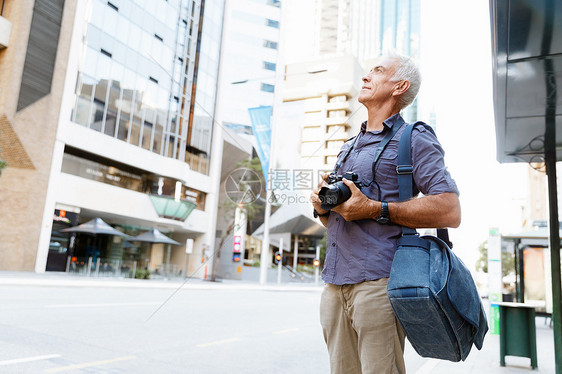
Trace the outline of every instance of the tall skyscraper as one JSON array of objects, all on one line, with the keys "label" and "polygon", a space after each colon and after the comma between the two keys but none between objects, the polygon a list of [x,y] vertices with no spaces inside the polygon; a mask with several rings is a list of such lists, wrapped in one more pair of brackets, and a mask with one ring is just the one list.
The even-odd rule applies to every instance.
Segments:
[{"label": "tall skyscraper", "polygon": [[226,0],[223,40],[223,49],[221,53],[221,75],[222,79],[220,83],[221,96],[217,115],[225,126],[241,133],[252,134],[251,125],[248,108],[273,105],[275,85],[275,74],[277,67],[277,59],[279,44],[280,18],[280,0]]},{"label": "tall skyscraper", "polygon": [[[2,83],[0,98],[0,157],[9,162],[0,179],[0,220],[4,235],[0,248],[0,268],[12,270],[59,270],[84,268],[89,258],[100,259],[116,272],[134,267],[155,270],[185,270],[187,239],[194,239],[193,253],[207,259],[215,240],[213,227],[216,213],[217,180],[211,166],[218,70],[222,32],[224,0],[93,0],[89,1],[39,0],[32,2],[3,0],[2,16],[14,24],[8,47],[0,51]],[[174,238],[180,245],[127,243],[122,238],[65,233],[64,229],[94,218],[101,218],[126,234],[133,235],[155,228]]]},{"label": "tall skyscraper", "polygon": [[315,44],[314,55],[333,55],[352,54],[361,61],[363,61],[377,57],[386,49],[392,48],[404,54],[419,58],[420,9],[420,0],[315,0],[314,33]]}]

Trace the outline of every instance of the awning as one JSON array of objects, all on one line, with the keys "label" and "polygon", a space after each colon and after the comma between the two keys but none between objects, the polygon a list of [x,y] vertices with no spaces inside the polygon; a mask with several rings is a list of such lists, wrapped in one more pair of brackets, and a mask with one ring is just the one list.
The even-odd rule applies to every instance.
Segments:
[{"label": "awning", "polygon": [[[269,222],[270,233],[273,234],[290,233],[294,235],[305,235],[321,237],[324,235],[326,228],[312,217],[312,205],[308,203],[294,203],[292,204],[286,204],[280,207],[276,212],[271,215]],[[252,235],[253,236],[259,238],[263,237],[264,229],[263,223]]]},{"label": "awning", "polygon": [[544,162],[546,122],[548,116],[552,117],[556,131],[556,160],[562,160],[562,2],[551,0],[491,0],[493,65],[497,156],[498,162]]},{"label": "awning", "polygon": [[196,203],[183,199],[176,199],[172,197],[157,195],[150,195],[150,199],[159,217],[185,221],[191,213],[196,206]]}]

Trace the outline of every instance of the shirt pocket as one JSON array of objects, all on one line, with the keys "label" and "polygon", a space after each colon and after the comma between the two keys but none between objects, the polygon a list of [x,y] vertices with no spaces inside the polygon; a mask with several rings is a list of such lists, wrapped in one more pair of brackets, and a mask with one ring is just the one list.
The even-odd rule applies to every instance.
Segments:
[{"label": "shirt pocket", "polygon": [[391,187],[397,185],[397,174],[396,170],[398,154],[398,141],[392,140],[386,147],[380,156],[376,164],[375,171],[375,180],[384,190],[384,186]]}]

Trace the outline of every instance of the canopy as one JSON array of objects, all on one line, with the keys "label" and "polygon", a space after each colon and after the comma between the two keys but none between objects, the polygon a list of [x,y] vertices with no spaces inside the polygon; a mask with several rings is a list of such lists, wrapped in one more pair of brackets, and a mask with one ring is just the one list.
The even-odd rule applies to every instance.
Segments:
[{"label": "canopy", "polygon": [[115,235],[124,237],[129,239],[129,235],[123,233],[115,229],[105,222],[100,218],[95,218],[87,222],[70,228],[60,230],[63,232],[70,232],[85,233],[95,235],[101,234],[106,235]]},{"label": "canopy", "polygon": [[148,242],[153,243],[165,243],[177,245],[180,245],[180,243],[168,237],[163,234],[157,229],[153,229],[137,236],[127,239],[130,241]]}]

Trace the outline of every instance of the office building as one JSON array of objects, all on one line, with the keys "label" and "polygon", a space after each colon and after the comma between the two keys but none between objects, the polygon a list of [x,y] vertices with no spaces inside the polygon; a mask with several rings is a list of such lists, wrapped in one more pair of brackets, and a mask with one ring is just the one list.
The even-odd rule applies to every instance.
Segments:
[{"label": "office building", "polygon": [[[1,76],[0,103],[0,158],[9,162],[0,179],[0,224],[3,228],[3,239],[0,245],[0,268],[7,270],[67,270],[84,271],[87,266],[130,277],[133,269],[147,268],[154,272],[202,276],[206,262],[212,263],[221,160],[212,160],[216,156],[222,158],[222,142],[213,143],[215,134],[215,106],[222,31],[224,0],[92,0],[88,1],[38,0],[31,2],[3,0],[0,30],[4,35],[4,18],[12,24],[8,46],[0,51]],[[155,228],[180,244],[176,245],[129,241],[119,236],[71,234],[62,230],[98,217],[125,234],[133,236]],[[91,257],[94,265],[86,266]]]}]

